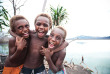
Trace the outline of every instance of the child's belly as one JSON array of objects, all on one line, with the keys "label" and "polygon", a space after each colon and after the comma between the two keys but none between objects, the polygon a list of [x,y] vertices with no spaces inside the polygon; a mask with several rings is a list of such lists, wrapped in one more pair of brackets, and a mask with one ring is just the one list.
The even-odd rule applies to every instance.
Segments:
[{"label": "child's belly", "polygon": [[44,58],[37,49],[36,51],[33,51],[28,54],[24,64],[25,67],[33,69],[39,67],[43,64],[43,60]]}]

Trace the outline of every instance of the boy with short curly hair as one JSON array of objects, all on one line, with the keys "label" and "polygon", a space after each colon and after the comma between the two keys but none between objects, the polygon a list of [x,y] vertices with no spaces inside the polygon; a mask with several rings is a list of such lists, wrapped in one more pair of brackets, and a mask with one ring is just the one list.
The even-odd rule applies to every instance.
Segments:
[{"label": "boy with short curly hair", "polygon": [[49,65],[49,69],[48,74],[66,74],[66,73],[65,69],[63,65],[63,61],[66,55],[66,49],[63,49],[55,53],[51,56],[51,53],[50,52],[54,50],[55,50],[60,47],[63,42],[65,41],[66,35],[67,34],[65,29],[64,28],[59,26],[59,27],[54,28],[51,32],[49,37],[48,38],[48,48],[43,47],[43,50],[41,50],[41,53],[44,54]]},{"label": "boy with short curly hair", "polygon": [[[21,71],[21,73],[26,74],[31,74],[32,72],[32,70],[34,70],[34,74],[46,74],[46,72],[45,67],[43,62],[44,58],[44,56],[40,54],[40,50],[42,49],[41,46],[45,46],[46,45],[48,41],[47,40],[48,36],[46,35],[48,31],[52,26],[52,20],[51,18],[48,14],[42,13],[38,15],[35,19],[34,26],[35,24],[35,31],[37,32],[32,33],[34,32],[30,31],[30,40],[31,38],[29,48],[26,59],[24,63],[24,65]],[[63,44],[60,48],[66,47],[68,45],[65,41],[64,46]],[[52,53],[59,51],[58,49],[57,51],[53,51]]]},{"label": "boy with short curly hair", "polygon": [[23,67],[22,63],[23,64],[27,53],[27,49],[29,44],[29,23],[25,17],[20,15],[15,15],[17,16],[13,16],[10,21],[10,27],[13,32],[19,36],[21,36],[21,38],[15,37],[11,37],[9,40],[9,55],[6,59],[5,64],[3,71],[3,73],[1,74],[19,74],[21,70],[22,66]]}]

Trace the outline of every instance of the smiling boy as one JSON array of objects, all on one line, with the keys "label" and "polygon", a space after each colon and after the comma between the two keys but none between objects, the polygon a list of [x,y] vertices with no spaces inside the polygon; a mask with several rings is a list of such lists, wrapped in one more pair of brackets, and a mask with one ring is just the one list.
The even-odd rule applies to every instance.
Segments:
[{"label": "smiling boy", "polygon": [[10,21],[10,27],[13,32],[19,36],[21,36],[21,38],[15,37],[17,38],[14,37],[10,38],[9,41],[9,55],[6,59],[4,69],[2,74],[19,74],[21,70],[22,66],[23,67],[22,63],[23,65],[27,52],[28,45],[29,43],[29,38],[28,40],[29,36],[29,23],[26,18],[20,15],[15,15],[17,16],[13,16]]},{"label": "smiling boy", "polygon": [[[35,22],[34,23],[36,32],[34,32],[34,33],[30,31],[30,40],[31,38],[29,48],[26,58],[26,59],[24,63],[24,65],[21,71],[21,73],[26,74],[31,74],[32,72],[32,70],[34,70],[34,74],[46,74],[46,72],[45,67],[43,62],[44,58],[44,57],[45,56],[41,55],[40,50],[42,49],[41,46],[45,46],[47,44],[48,40],[48,36],[46,35],[48,31],[52,26],[52,20],[51,18],[48,14],[43,13],[39,14],[35,19]],[[68,44],[67,42],[63,42],[65,43],[59,48],[63,48],[67,46]],[[57,51],[53,51],[53,53],[59,51],[58,49]]]},{"label": "smiling boy", "polygon": [[49,66],[49,72],[47,73],[52,74],[65,74],[64,68],[63,64],[62,64],[64,59],[66,55],[66,51],[67,50],[63,49],[55,53],[51,56],[50,51],[56,50],[57,48],[61,46],[61,45],[65,40],[66,34],[66,30],[65,29],[61,27],[56,27],[58,28],[54,28],[51,32],[49,37],[48,38],[48,48],[44,48],[44,46],[42,51],[41,49],[41,53],[44,54],[45,54],[47,62],[48,62]]}]

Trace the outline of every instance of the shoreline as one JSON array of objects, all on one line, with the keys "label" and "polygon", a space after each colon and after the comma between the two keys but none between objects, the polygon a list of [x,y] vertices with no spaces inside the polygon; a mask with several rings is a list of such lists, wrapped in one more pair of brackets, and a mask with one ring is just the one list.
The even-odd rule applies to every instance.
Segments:
[{"label": "shoreline", "polygon": [[[66,62],[68,61],[64,61],[63,64],[66,70],[66,73],[69,74],[92,74],[93,71],[92,70],[88,68],[84,68],[81,64],[79,65],[72,63],[74,62],[70,63]],[[47,62],[44,58],[44,64],[47,71],[48,71],[49,67]]]},{"label": "shoreline", "polygon": [[[63,64],[66,70],[66,72],[67,74],[92,74],[91,72],[94,72],[92,70],[88,68],[84,68],[81,64],[80,65],[74,64],[74,62],[69,63],[66,61],[63,62]],[[0,68],[0,72],[2,72],[3,71],[3,67],[4,67],[4,62],[7,56],[6,55],[4,56],[4,55],[0,55],[0,63],[2,62],[3,64],[0,64],[1,68]],[[47,61],[44,59],[44,65],[45,65],[45,67],[48,72],[49,67]],[[3,56],[3,57],[2,56]],[[1,57],[2,57],[2,58]],[[98,74],[98,73],[97,73]]]}]

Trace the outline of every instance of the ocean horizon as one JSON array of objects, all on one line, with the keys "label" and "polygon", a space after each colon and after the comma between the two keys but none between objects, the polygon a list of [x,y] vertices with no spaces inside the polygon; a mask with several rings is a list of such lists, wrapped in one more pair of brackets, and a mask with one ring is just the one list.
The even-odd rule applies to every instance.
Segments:
[{"label": "ocean horizon", "polygon": [[[86,68],[88,66],[90,69],[94,71],[95,72],[91,74],[96,74],[97,71],[98,73],[99,74],[110,74],[110,61],[109,63],[110,59],[110,50],[109,43],[110,45],[110,40],[76,40],[70,43],[69,44],[69,45],[66,49],[67,52],[65,60],[69,62],[72,60],[73,63],[74,61],[74,64],[80,65],[80,64],[82,60],[82,55],[84,58],[84,63],[87,65],[82,65]],[[69,42],[72,40],[68,41]]]}]

